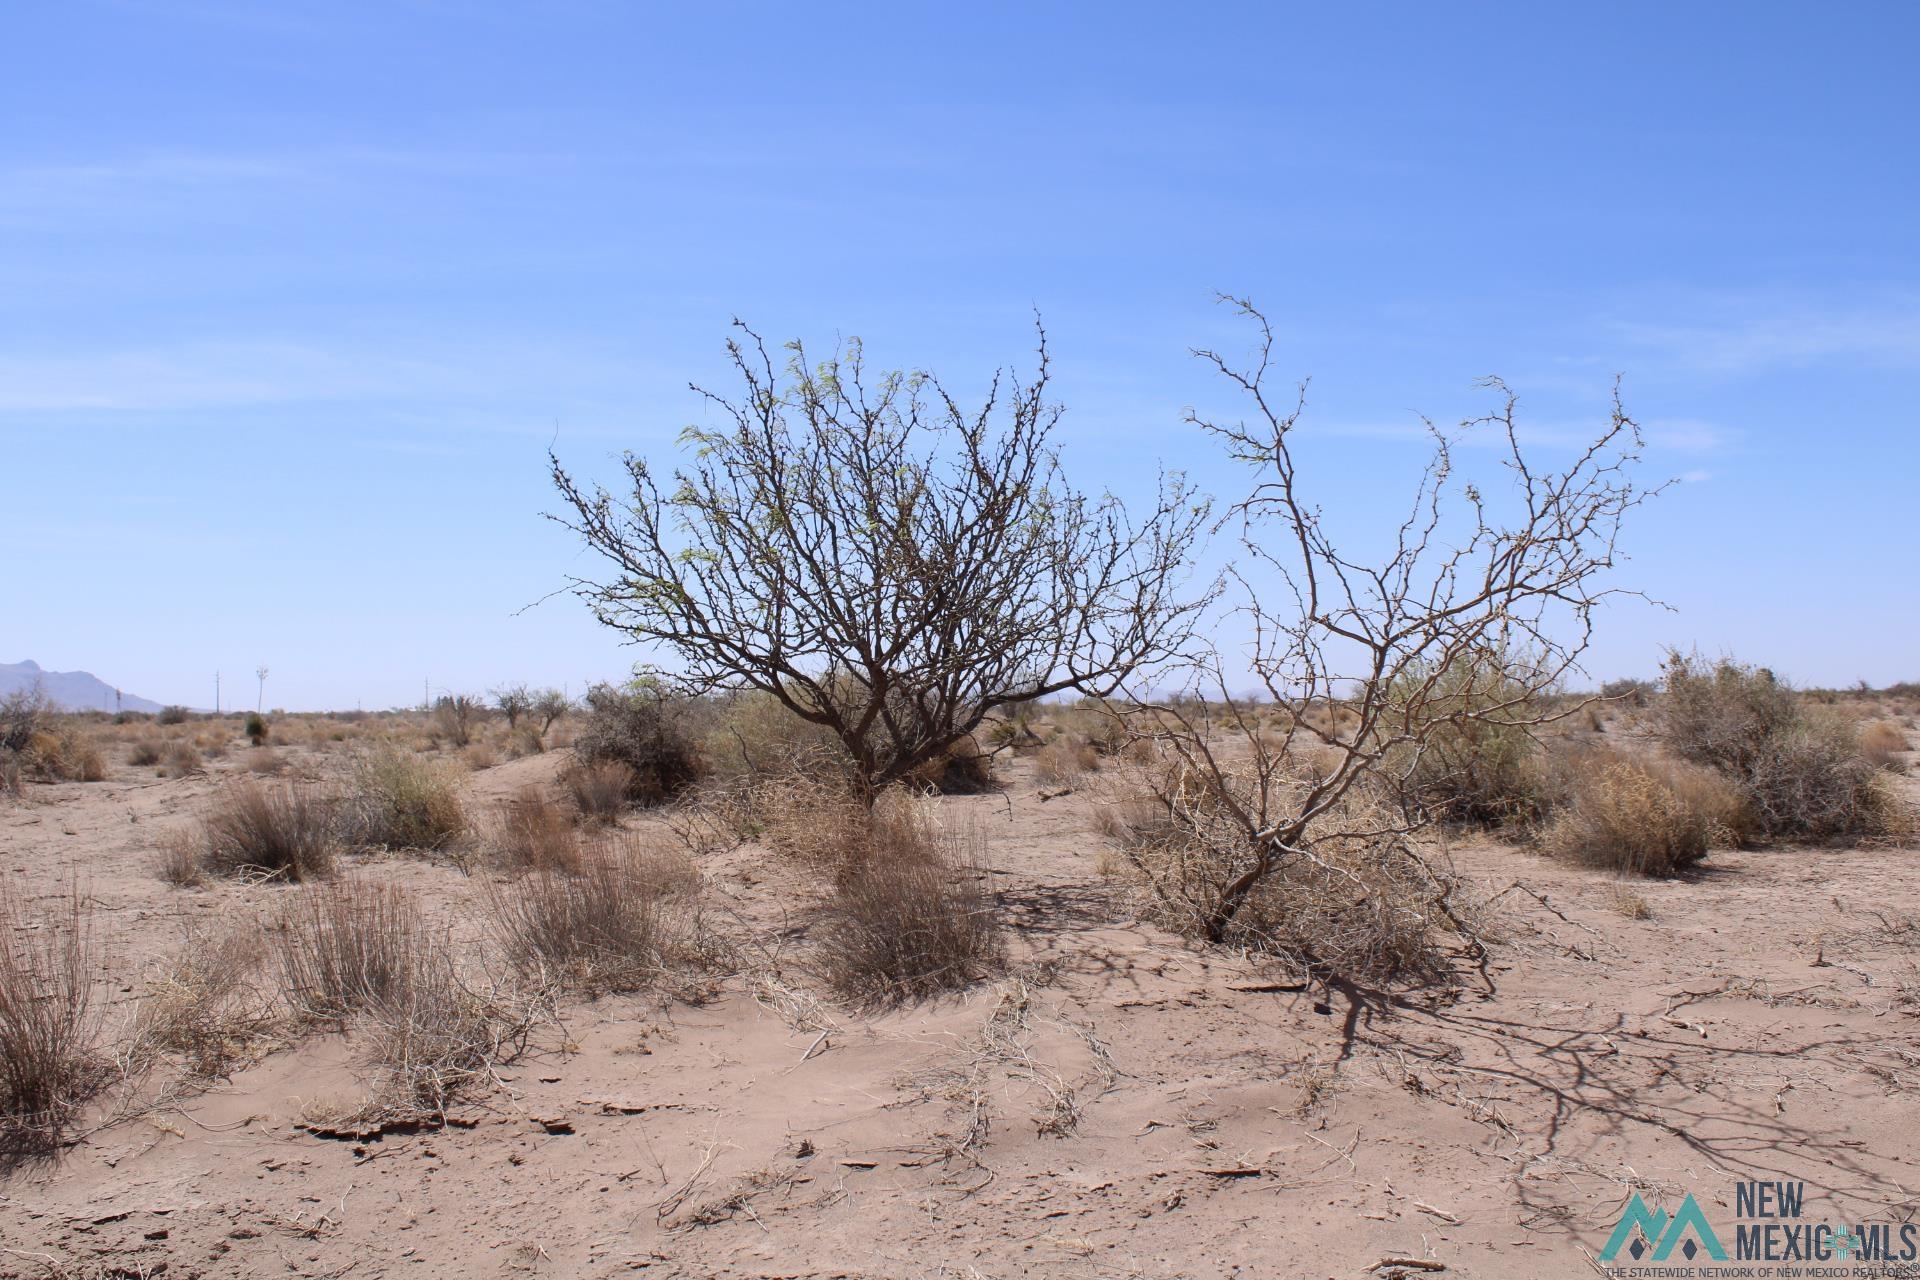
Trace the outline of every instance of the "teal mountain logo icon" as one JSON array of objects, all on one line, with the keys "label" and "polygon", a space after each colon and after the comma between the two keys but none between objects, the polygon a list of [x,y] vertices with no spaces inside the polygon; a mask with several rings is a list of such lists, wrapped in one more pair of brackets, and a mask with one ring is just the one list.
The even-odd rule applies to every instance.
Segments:
[{"label": "teal mountain logo icon", "polygon": [[1665,1261],[1678,1251],[1685,1260],[1692,1261],[1703,1249],[1711,1260],[1724,1261],[1729,1256],[1690,1192],[1671,1218],[1664,1209],[1651,1209],[1635,1191],[1600,1255],[1601,1263],[1613,1262],[1623,1251],[1637,1262],[1651,1250],[1651,1262]]}]

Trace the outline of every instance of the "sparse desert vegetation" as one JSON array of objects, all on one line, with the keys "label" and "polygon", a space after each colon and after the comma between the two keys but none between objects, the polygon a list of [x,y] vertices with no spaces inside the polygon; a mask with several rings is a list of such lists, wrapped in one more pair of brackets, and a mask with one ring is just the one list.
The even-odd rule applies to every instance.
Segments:
[{"label": "sparse desert vegetation", "polygon": [[[1318,604],[1292,611],[1239,575],[1194,582],[1186,570],[1210,506],[1171,478],[1141,520],[1067,484],[1052,450],[1044,368],[991,422],[902,379],[862,401],[860,355],[774,374],[759,355],[663,500],[639,461],[624,505],[553,468],[574,527],[621,571],[582,590],[621,632],[678,652],[683,669],[567,695],[516,682],[380,713],[62,714],[31,691],[0,702],[0,826],[10,858],[0,908],[0,1144],[18,1182],[68,1207],[52,1218],[0,1197],[0,1222],[46,1258],[86,1243],[124,1272],[224,1262],[263,1223],[335,1270],[402,1259],[501,1223],[586,1270],[612,1252],[580,1224],[620,1215],[629,1259],[691,1249],[696,1274],[726,1274],[764,1245],[868,1233],[874,1216],[926,1243],[962,1220],[1004,1271],[1015,1227],[1056,1196],[1092,1231],[1179,1243],[1336,1179],[1369,1211],[1341,1266],[1403,1272],[1429,1219],[1456,1250],[1531,1231],[1559,1249],[1648,1169],[1790,1143],[1849,1161],[1846,1204],[1884,1204],[1905,1175],[1892,1146],[1870,1142],[1882,1101],[1920,1086],[1920,883],[1913,878],[1915,689],[1804,690],[1741,660],[1674,654],[1658,677],[1576,687],[1621,525],[1641,504],[1638,427],[1616,403],[1587,449],[1558,471],[1529,462],[1504,389],[1492,413],[1514,510],[1450,483],[1457,461],[1439,436],[1400,537],[1367,569],[1337,545],[1262,379],[1272,335],[1259,311],[1237,305],[1261,344],[1253,369],[1205,356],[1253,406],[1247,421],[1194,420],[1254,477],[1236,512],[1242,557],[1284,569]],[[160,1229],[118,1213],[71,1223],[130,1173],[194,1190]],[[1249,694],[1199,621],[1217,606],[1256,620]],[[720,563],[668,547],[664,511],[713,540]],[[404,1207],[453,1186],[460,1208],[434,1223]],[[790,505],[745,520],[737,502],[778,488]],[[809,559],[804,548],[839,539],[850,560]]]}]

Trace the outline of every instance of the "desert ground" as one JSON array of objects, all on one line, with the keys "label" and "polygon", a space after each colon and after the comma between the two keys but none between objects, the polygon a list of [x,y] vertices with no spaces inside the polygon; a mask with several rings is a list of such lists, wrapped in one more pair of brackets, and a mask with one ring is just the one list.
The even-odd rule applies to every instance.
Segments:
[{"label": "desert ground", "polygon": [[[806,942],[817,884],[757,841],[694,841],[707,919],[736,942],[729,963],[679,989],[569,999],[439,1123],[349,1121],[368,1088],[364,1048],[354,1030],[267,1031],[208,1079],[161,1061],[113,1080],[54,1154],[21,1162],[0,1183],[0,1274],[12,1276],[353,1276],[1126,1277],[1573,1276],[1588,1273],[1631,1192],[1725,1208],[1739,1179],[1804,1181],[1813,1211],[1849,1221],[1909,1221],[1919,1209],[1911,1154],[1920,1135],[1920,864],[1912,847],[1783,847],[1715,853],[1684,877],[1627,881],[1479,836],[1453,837],[1445,850],[1491,921],[1487,954],[1453,988],[1385,994],[1296,980],[1258,958],[1195,944],[1143,922],[1098,833],[1102,787],[1044,785],[1020,756],[996,764],[996,791],[933,799],[940,819],[975,831],[987,887],[1011,934],[1004,967],[955,993],[879,1010],[835,1000],[811,975]],[[229,880],[177,888],[156,875],[157,850],[247,769],[321,780],[338,775],[353,745],[319,732],[250,755],[230,720],[185,727],[222,754],[175,778],[127,764],[115,742],[104,781],[37,784],[0,812],[0,867],[52,914],[77,884],[90,912],[106,1002],[102,1039],[124,1038],[182,941],[272,915],[297,887]],[[459,858],[395,854],[354,859],[344,874],[402,885],[450,921],[475,920],[494,873]],[[469,813],[556,782],[571,752],[562,748],[501,762],[474,751],[460,783]],[[634,811],[622,827],[675,841],[670,814]]]}]

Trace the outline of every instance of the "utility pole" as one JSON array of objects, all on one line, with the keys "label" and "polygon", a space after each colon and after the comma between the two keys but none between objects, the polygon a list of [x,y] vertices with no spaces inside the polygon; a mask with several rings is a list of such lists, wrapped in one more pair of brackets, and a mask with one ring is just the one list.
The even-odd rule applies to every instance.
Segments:
[{"label": "utility pole", "polygon": [[217,670],[215,674],[216,690],[215,709],[215,713],[219,714],[221,707],[221,679],[220,672]]},{"label": "utility pole", "polygon": [[264,682],[269,673],[269,669],[263,665],[257,668],[256,673],[258,684],[256,714],[263,710],[264,696]]}]

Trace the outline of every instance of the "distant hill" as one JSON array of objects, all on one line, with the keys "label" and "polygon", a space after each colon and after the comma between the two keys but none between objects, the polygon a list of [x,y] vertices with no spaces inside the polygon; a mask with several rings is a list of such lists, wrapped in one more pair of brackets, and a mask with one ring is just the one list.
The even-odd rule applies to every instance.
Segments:
[{"label": "distant hill", "polygon": [[27,660],[16,664],[0,663],[0,698],[39,683],[47,695],[60,709],[70,711],[94,710],[110,712],[118,711],[159,712],[161,704],[129,694],[122,694],[116,703],[115,688],[88,672],[53,672],[44,670],[35,661]]}]

